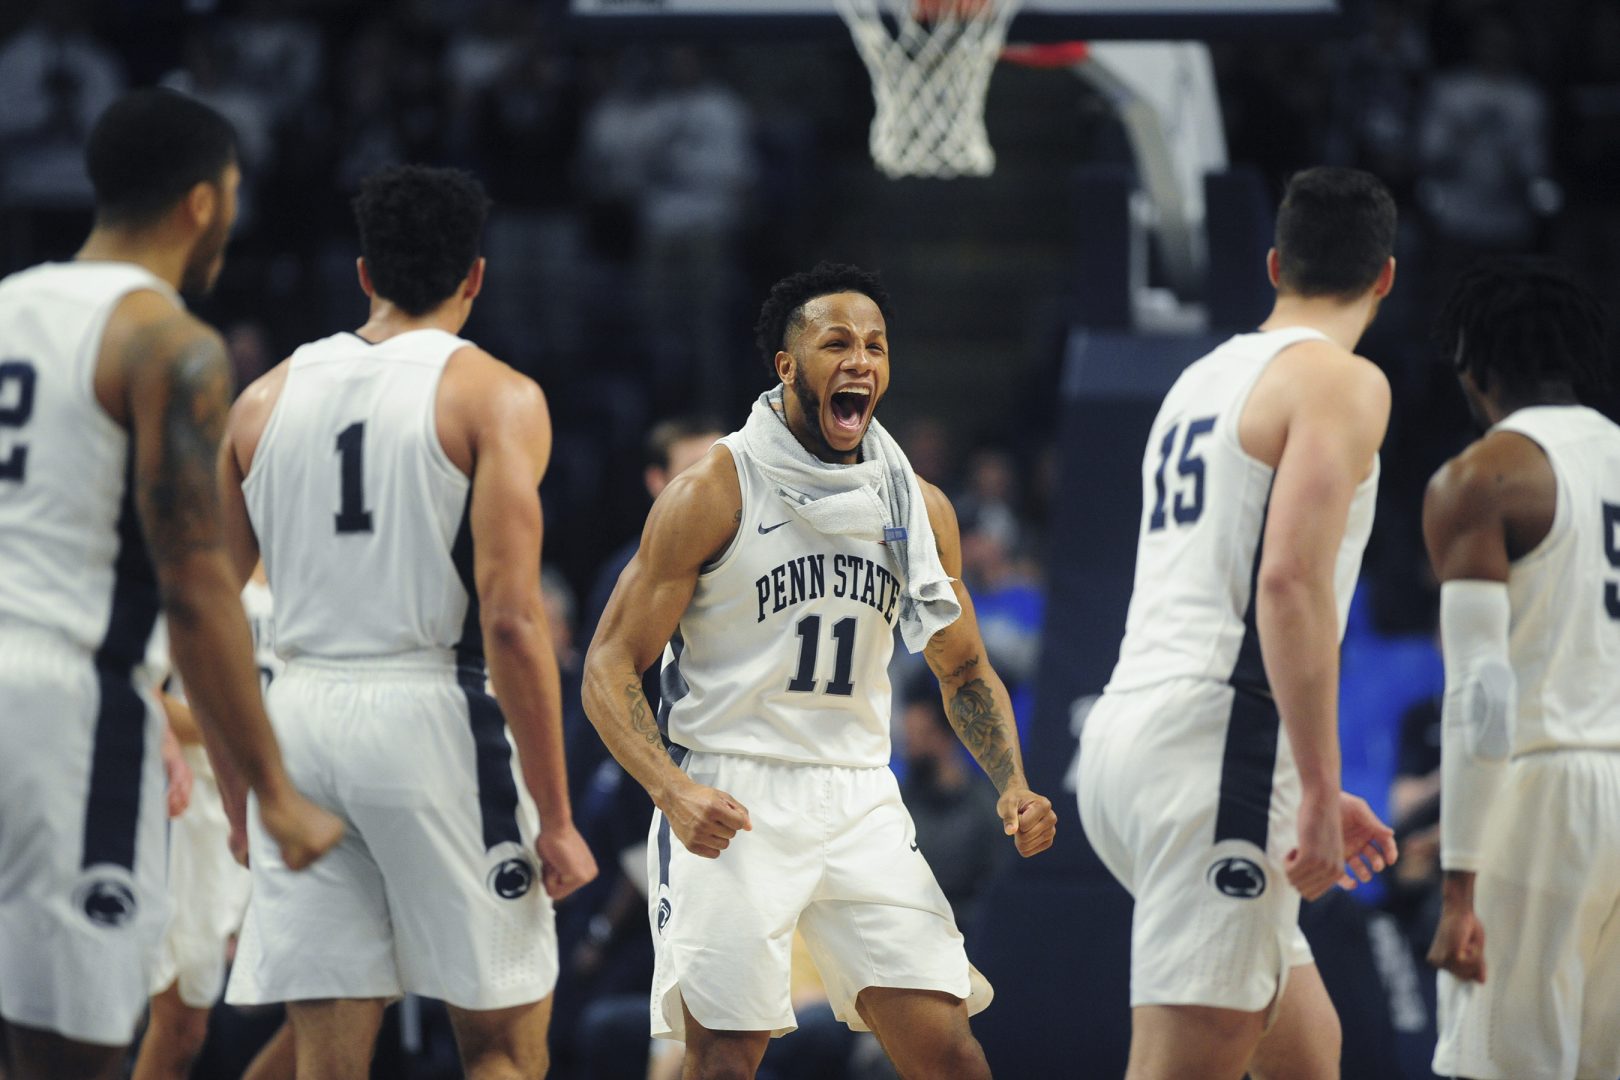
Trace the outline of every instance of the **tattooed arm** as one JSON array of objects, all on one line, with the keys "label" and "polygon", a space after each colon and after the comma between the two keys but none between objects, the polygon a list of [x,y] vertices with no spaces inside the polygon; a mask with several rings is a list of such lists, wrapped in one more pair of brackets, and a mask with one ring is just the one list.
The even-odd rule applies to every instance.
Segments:
[{"label": "tattooed arm", "polygon": [[621,575],[599,623],[586,659],[583,694],[586,712],[614,757],[647,791],[687,850],[704,857],[716,858],[739,829],[750,828],[746,809],[725,793],[694,783],[672,762],[642,687],[641,673],[651,666],[674,634],[693,595],[701,568],[724,551],[736,536],[741,510],[740,489],[731,452],[717,445],[703,460],[675,478],[658,498],[649,515],[638,552]]},{"label": "tattooed arm", "polygon": [[337,842],[342,830],[338,820],[304,800],[291,786],[263,706],[247,622],[224,542],[215,466],[232,393],[229,363],[219,335],[153,293],[142,293],[116,310],[103,348],[122,380],[121,410],[133,436],[135,498],[168,621],[171,653],[207,739],[234,764],[260,801],[263,820],[290,867],[305,866]]},{"label": "tattooed arm", "polygon": [[947,717],[960,738],[1001,794],[997,805],[1007,833],[1016,836],[1017,849],[1026,857],[1048,848],[1055,837],[1056,818],[1048,799],[1029,790],[1024,770],[1016,724],[1008,692],[987,658],[971,598],[960,580],[962,561],[959,528],[953,507],[943,493],[931,484],[920,482],[943,567],[956,580],[952,583],[963,613],[955,622],[935,633],[925,649],[925,658],[940,682]]}]

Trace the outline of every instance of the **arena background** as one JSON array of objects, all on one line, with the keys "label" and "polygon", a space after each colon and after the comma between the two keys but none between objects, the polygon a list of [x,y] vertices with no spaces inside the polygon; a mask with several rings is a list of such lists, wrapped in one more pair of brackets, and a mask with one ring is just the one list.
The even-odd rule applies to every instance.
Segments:
[{"label": "arena background", "polygon": [[[646,509],[642,441],[655,421],[696,412],[734,428],[768,377],[751,344],[753,318],[771,281],[827,257],[882,270],[893,294],[894,385],[881,413],[922,473],[954,494],[992,655],[1015,689],[1032,783],[1057,802],[1063,826],[1051,853],[970,877],[958,904],[974,958],[997,986],[997,1003],[975,1022],[998,1076],[1119,1076],[1130,1029],[1125,997],[1129,902],[1084,845],[1069,779],[1079,722],[1114,660],[1129,590],[1142,442],[1159,396],[1186,361],[1263,316],[1270,296],[1262,268],[1275,201],[1290,171],[1319,162],[1363,166],[1385,178],[1401,203],[1398,285],[1361,349],[1389,374],[1395,402],[1375,529],[1343,654],[1344,784],[1388,814],[1395,776],[1426,773],[1439,664],[1432,642],[1435,597],[1417,521],[1423,482],[1471,433],[1449,370],[1434,357],[1427,327],[1453,274],[1475,256],[1499,251],[1559,254],[1610,302],[1620,284],[1620,6],[1606,0],[1278,3],[1268,18],[1245,4],[1059,0],[1014,27],[1013,39],[1093,42],[1097,67],[999,65],[985,111],[998,166],[987,179],[889,180],[869,160],[870,78],[829,4],[764,1],[746,17],[706,18],[682,0],[415,0],[49,0],[0,6],[0,272],[72,254],[88,226],[89,191],[78,156],[90,121],[124,87],[161,83],[198,95],[237,123],[245,172],[243,214],[217,294],[195,307],[225,333],[243,383],[305,341],[364,321],[347,201],[361,176],[395,160],[460,165],[479,175],[496,201],[486,239],[490,282],[466,332],[546,388],[558,437],[545,487],[547,586],[565,678],[576,800],[592,806],[601,754],[578,707],[578,667],[595,618],[598,568],[638,530]],[[1402,832],[1412,869],[1403,880],[1309,904],[1303,917],[1344,1020],[1346,1077],[1428,1077],[1434,978],[1420,963],[1433,913],[1422,808]],[[599,943],[592,926],[614,899],[601,888],[564,904],[555,1077],[640,1076],[637,975],[646,924],[632,918]],[[1132,112],[1131,59],[1100,63],[1121,38],[1187,42],[1194,86],[1158,103],[1158,144]],[[454,1075],[447,1030],[432,1003],[408,1002],[385,1030],[376,1076]],[[233,1076],[275,1019],[220,1008],[198,1076]],[[806,1025],[760,1075],[882,1077],[864,1050],[831,1039],[851,1065],[829,1073]],[[920,668],[901,662],[896,670],[897,720]],[[630,1048],[631,1065],[612,1065],[599,1040]]]}]

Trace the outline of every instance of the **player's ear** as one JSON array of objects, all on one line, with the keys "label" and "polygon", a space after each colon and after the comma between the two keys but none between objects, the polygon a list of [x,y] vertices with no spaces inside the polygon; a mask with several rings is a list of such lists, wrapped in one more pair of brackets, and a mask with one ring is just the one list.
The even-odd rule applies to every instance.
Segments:
[{"label": "player's ear", "polygon": [[1276,248],[1272,247],[1268,251],[1266,258],[1266,268],[1269,281],[1274,288],[1280,288],[1280,255]]},{"label": "player's ear", "polygon": [[1388,295],[1393,286],[1396,270],[1396,259],[1392,256],[1387,259],[1376,280],[1373,287],[1373,296],[1377,299],[1381,299]]},{"label": "player's ear", "polygon": [[186,213],[192,225],[199,231],[204,232],[210,228],[216,215],[221,211],[221,192],[213,182],[203,181],[192,186],[184,200]]},{"label": "player's ear", "polygon": [[485,257],[479,256],[472,265],[463,284],[463,299],[471,300],[477,297],[481,291],[484,280],[486,265]]},{"label": "player's ear", "polygon": [[368,298],[375,297],[375,288],[370,276],[364,257],[356,258],[356,265],[358,278],[361,289]]},{"label": "player's ear", "polygon": [[777,352],[774,359],[776,371],[780,381],[785,385],[791,385],[796,371],[796,359],[790,352],[783,350]]}]

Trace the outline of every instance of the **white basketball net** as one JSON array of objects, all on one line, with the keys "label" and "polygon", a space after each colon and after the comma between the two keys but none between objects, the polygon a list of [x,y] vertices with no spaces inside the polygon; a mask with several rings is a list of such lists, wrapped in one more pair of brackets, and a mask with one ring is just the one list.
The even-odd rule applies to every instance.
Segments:
[{"label": "white basketball net", "polygon": [[983,176],[992,173],[996,161],[984,124],[984,106],[990,77],[1001,51],[1009,24],[1021,0],[835,0],[871,76],[876,112],[870,131],[870,152],[877,167],[892,179],[909,176],[948,178],[964,175]]}]

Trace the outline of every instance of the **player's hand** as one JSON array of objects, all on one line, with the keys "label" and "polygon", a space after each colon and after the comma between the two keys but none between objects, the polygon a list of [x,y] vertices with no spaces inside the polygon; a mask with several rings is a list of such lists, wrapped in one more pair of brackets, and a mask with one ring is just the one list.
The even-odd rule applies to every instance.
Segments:
[{"label": "player's hand", "polygon": [[674,833],[692,854],[707,858],[717,858],[738,831],[751,831],[751,821],[747,810],[741,803],[725,792],[693,782],[675,793],[664,811]]},{"label": "player's hand", "polygon": [[260,820],[273,841],[277,844],[283,863],[291,870],[303,870],[336,845],[344,834],[344,825],[336,816],[305,798],[288,784],[275,798],[259,797]]},{"label": "player's hand", "polygon": [[1308,900],[1314,900],[1327,892],[1344,874],[1344,841],[1338,790],[1325,797],[1307,794],[1302,802],[1298,825],[1297,845],[1285,858],[1286,879]]},{"label": "player's hand", "polygon": [[1463,980],[1484,983],[1486,979],[1485,947],[1485,930],[1472,907],[1448,903],[1444,905],[1434,938],[1427,955],[1428,963]]},{"label": "player's hand", "polygon": [[183,755],[178,740],[169,726],[164,724],[161,743],[161,754],[167,781],[167,814],[170,819],[180,816],[189,805],[194,781],[193,772]]},{"label": "player's hand", "polygon": [[548,896],[554,901],[560,900],[595,879],[598,874],[597,864],[584,839],[571,823],[563,828],[545,829],[536,840],[535,847],[541,866],[541,879]]},{"label": "player's hand", "polygon": [[1026,787],[1010,787],[999,797],[997,809],[1007,835],[1015,838],[1015,845],[1020,855],[1027,858],[1046,850],[1054,843],[1057,818],[1049,799],[1033,792]]},{"label": "player's hand", "polygon": [[1340,792],[1341,825],[1344,844],[1344,863],[1348,864],[1350,873],[1341,874],[1338,884],[1347,890],[1355,888],[1397,861],[1398,855],[1393,829],[1381,821],[1362,798],[1345,792]]}]

